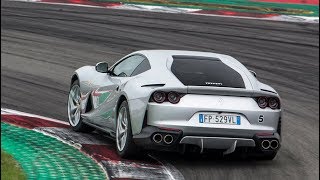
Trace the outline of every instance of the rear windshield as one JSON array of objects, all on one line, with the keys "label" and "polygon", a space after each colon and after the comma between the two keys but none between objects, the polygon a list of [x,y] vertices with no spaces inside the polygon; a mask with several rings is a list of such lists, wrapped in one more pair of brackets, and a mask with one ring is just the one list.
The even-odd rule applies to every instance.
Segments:
[{"label": "rear windshield", "polygon": [[176,77],[186,86],[209,86],[224,87],[241,88],[245,88],[243,80],[240,74],[222,62],[217,58],[204,57],[192,56],[173,56],[173,63],[171,67],[171,70]]}]

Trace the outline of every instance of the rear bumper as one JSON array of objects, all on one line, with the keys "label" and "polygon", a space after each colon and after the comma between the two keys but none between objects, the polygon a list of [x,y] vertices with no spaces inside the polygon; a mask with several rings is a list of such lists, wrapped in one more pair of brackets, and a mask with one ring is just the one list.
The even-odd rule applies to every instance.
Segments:
[{"label": "rear bumper", "polygon": [[218,137],[211,137],[191,136],[185,136],[180,140],[180,144],[191,144],[199,146],[202,149],[228,149],[233,146],[238,147],[255,147],[256,145],[254,140],[252,139],[242,138],[238,138]]},{"label": "rear bumper", "polygon": [[[183,131],[169,130],[160,129],[160,128],[152,126],[148,126],[144,128],[140,134],[133,136],[135,144],[145,149],[149,149],[165,151],[180,151],[183,145],[193,145],[197,146],[201,149],[201,153],[205,149],[213,149],[224,150],[224,154],[228,154],[234,152],[236,148],[240,147],[255,148],[256,150],[263,151],[267,152],[276,151],[280,148],[280,137],[278,133],[267,134],[269,136],[261,136],[255,135],[249,138],[237,137],[213,136],[204,136],[188,135],[184,135]],[[164,136],[169,134],[173,136],[173,141],[169,145],[163,142],[156,143],[153,139],[154,134],[161,134],[164,138]],[[279,144],[278,148],[272,149],[273,148],[266,149],[262,148],[261,143],[265,140],[276,140]]]},{"label": "rear bumper", "polygon": [[[273,149],[269,148],[265,149],[261,148],[261,144],[265,139],[267,146],[273,139],[280,145],[279,122],[281,118],[281,109],[274,110],[269,108],[261,109],[253,98],[249,97],[218,96],[216,95],[205,95],[187,94],[176,104],[172,104],[168,102],[160,103],[148,103],[145,126],[140,133],[134,136],[135,143],[138,145],[147,149],[168,150],[179,150],[180,146],[191,145],[200,147],[201,151],[204,149],[217,149],[224,150],[227,154],[232,152],[238,147],[255,148],[262,151],[277,151],[278,147]],[[236,124],[216,124],[205,122],[200,118],[204,114],[227,114],[234,117],[240,117]],[[169,144],[161,143],[157,143],[153,140],[153,136],[158,133],[164,136],[168,134],[174,137],[174,141]],[[263,121],[258,120],[263,116]],[[257,135],[263,134],[262,138]]]}]

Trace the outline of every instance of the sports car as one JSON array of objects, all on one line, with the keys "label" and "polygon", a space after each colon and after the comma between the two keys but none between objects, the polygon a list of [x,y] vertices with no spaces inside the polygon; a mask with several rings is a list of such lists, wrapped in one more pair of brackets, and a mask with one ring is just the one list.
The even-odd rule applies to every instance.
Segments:
[{"label": "sports car", "polygon": [[132,156],[141,149],[150,150],[176,151],[183,152],[188,148],[195,147],[201,153],[207,150],[216,150],[228,155],[238,149],[248,154],[256,154],[262,159],[271,160],[275,157],[280,147],[281,137],[281,101],[278,93],[271,87],[259,81],[255,72],[249,70],[236,59],[228,55],[206,52],[170,50],[140,50],[132,53],[124,57],[111,66],[106,62],[100,62],[93,66],[85,66],[76,70],[71,78],[70,92],[68,98],[68,113],[69,123],[75,131],[90,132],[96,129],[109,134],[115,141],[118,154],[124,158]]}]

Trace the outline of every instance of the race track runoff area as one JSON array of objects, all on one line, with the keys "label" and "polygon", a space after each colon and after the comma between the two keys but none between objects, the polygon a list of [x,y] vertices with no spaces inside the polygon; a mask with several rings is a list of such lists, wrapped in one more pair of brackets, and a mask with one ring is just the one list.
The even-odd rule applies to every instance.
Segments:
[{"label": "race track runoff area", "polygon": [[140,161],[139,159],[134,161],[121,159],[116,153],[113,141],[96,133],[89,134],[73,132],[69,125],[65,122],[33,115],[5,109],[1,109],[1,148],[10,154],[20,163],[22,168],[27,175],[28,179],[86,179],[90,180],[111,179],[166,179],[170,180],[179,179],[183,179],[183,176],[174,168],[165,164],[150,156]]},{"label": "race track runoff area", "polygon": [[[5,151],[13,155],[27,175],[29,179],[43,179],[54,178],[61,179],[59,178],[74,179],[76,176],[80,179],[103,179],[105,175],[102,169],[91,159],[82,153],[76,150],[72,147],[56,139],[41,133],[1,122],[1,148]],[[9,117],[1,117],[5,119]]]}]

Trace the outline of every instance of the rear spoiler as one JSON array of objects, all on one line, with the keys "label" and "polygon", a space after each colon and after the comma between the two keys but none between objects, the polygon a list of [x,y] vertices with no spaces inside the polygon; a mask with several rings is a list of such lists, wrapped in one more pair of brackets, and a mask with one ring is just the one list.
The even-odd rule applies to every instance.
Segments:
[{"label": "rear spoiler", "polygon": [[[253,90],[241,88],[232,88],[222,87],[202,86],[194,86],[174,87],[165,87],[167,86],[159,87],[154,87],[150,86],[151,87],[156,91],[175,91],[180,93],[191,94],[215,95],[227,96],[248,97],[258,97],[262,96],[273,97],[279,97],[279,95],[275,92],[271,91]],[[144,87],[148,87],[149,86],[144,86]]]},{"label": "rear spoiler", "polygon": [[266,91],[251,90],[240,88],[234,88],[220,87],[216,87],[198,86],[187,86],[187,93],[190,94],[200,94],[215,95],[230,96],[249,97],[268,96],[273,96],[278,97],[278,95],[276,92]]}]

